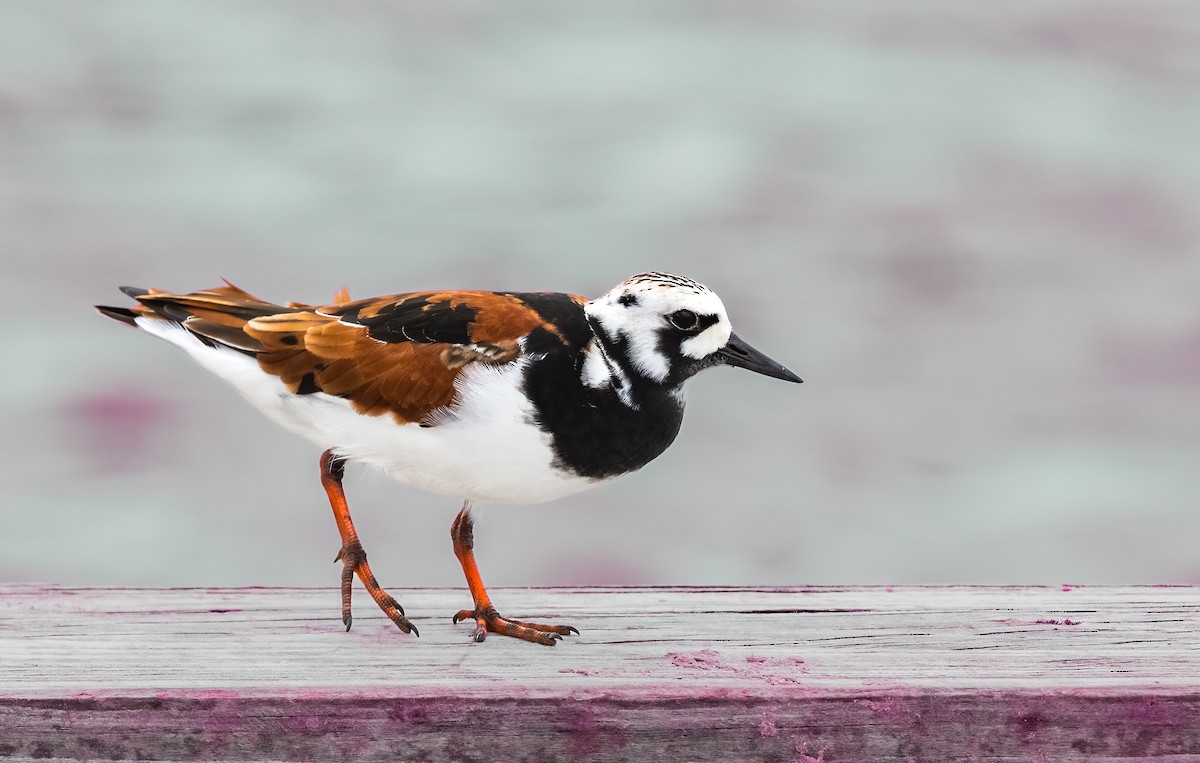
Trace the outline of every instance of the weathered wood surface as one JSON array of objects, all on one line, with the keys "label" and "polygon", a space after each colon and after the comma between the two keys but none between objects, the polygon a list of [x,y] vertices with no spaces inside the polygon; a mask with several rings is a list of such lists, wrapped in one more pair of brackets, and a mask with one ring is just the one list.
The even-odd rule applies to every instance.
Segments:
[{"label": "weathered wood surface", "polygon": [[447,589],[393,590],[423,634],[417,639],[399,634],[364,595],[356,594],[354,629],[343,633],[334,589],[76,589],[0,585],[0,759],[278,760],[629,760],[896,761],[1134,760],[1200,761],[1200,587],[496,589],[493,597],[506,615],[573,623],[583,632],[550,649],[494,636],[481,645],[468,642],[469,624],[451,625],[449,615],[469,602],[464,591]]}]

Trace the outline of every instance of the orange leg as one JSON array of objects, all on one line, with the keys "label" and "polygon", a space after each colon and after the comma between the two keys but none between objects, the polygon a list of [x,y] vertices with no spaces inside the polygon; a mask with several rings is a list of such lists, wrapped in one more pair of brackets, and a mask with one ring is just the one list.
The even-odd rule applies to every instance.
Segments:
[{"label": "orange leg", "polygon": [[383,612],[404,632],[420,636],[416,627],[405,617],[403,608],[393,598],[380,587],[367,562],[366,554],[359,540],[350,516],[342,484],[344,472],[344,460],[333,454],[331,449],[322,454],[320,462],[322,483],[331,504],[343,545],[335,560],[343,563],[341,582],[342,619],[348,632],[353,620],[351,613],[351,589],[353,578],[356,573],[366,589]]},{"label": "orange leg", "polygon": [[453,616],[453,623],[466,619],[474,619],[476,624],[472,639],[477,642],[484,641],[489,631],[545,645],[552,646],[564,636],[574,633],[578,635],[579,631],[572,626],[539,624],[505,619],[494,608],[482,582],[473,554],[473,523],[468,500],[450,528],[454,551],[463,569],[475,606],[473,610],[461,610]]}]

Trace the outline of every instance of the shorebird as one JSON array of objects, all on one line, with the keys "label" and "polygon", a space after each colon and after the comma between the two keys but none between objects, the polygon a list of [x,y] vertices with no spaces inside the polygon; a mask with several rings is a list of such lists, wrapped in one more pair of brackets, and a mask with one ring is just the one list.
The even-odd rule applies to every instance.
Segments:
[{"label": "shorebird", "polygon": [[482,641],[491,632],[551,646],[576,628],[522,621],[503,618],[492,605],[475,563],[472,507],[475,502],[521,504],[545,502],[578,492],[643,467],[673,443],[683,418],[685,382],[702,369],[726,364],[795,383],[802,379],[734,335],[724,306],[714,291],[688,278],[659,272],[635,275],[596,299],[546,292],[424,291],[351,301],[344,290],[327,306],[267,302],[232,285],[181,294],[122,286],[138,304],[132,308],[96,306],[101,313],[176,344],[277,422],[323,446],[319,472],[340,532],[342,622],[351,628],[351,586],[355,574],[384,613],[404,632],[419,635],[398,602],[377,583],[351,519],[341,481],[347,461],[373,466],[414,487],[465,500],[451,528],[452,546],[465,574],[474,604],[452,618],[474,620],[473,640]]}]

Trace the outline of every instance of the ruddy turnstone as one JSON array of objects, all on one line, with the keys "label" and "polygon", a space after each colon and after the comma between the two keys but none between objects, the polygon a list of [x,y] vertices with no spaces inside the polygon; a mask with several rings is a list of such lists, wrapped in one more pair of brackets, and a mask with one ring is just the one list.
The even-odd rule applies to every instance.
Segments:
[{"label": "ruddy turnstone", "polygon": [[475,605],[452,620],[473,619],[475,642],[492,632],[551,646],[576,628],[503,619],[491,604],[473,557],[473,502],[538,503],[569,495],[640,468],[662,453],[677,436],[684,411],[684,382],[704,368],[727,364],[796,383],[800,378],[734,335],[722,301],[707,287],[682,276],[650,271],[630,278],[595,300],[563,293],[425,291],[352,301],[344,291],[328,306],[270,303],[231,285],[183,294],[123,287],[139,304],[131,308],[98,306],[99,312],[180,346],[205,368],[228,381],[268,416],[326,448],[320,459],[321,478],[340,532],[342,620],[351,627],[351,585],[355,573],[381,609],[404,633],[418,633],[400,605],[375,580],[351,519],[341,482],[347,460],[374,466],[415,487],[466,500],[451,527],[452,547],[463,569]]}]

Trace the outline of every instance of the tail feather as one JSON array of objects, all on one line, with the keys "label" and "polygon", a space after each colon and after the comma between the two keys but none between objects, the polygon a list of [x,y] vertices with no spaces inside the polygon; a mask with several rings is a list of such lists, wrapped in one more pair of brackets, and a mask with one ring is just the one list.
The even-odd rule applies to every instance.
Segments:
[{"label": "tail feather", "polygon": [[122,322],[128,325],[136,327],[136,323],[137,313],[133,310],[127,308],[98,305],[93,306],[102,314],[106,316]]},{"label": "tail feather", "polygon": [[207,345],[221,345],[252,354],[264,350],[263,344],[244,332],[245,325],[253,319],[290,311],[285,307],[268,302],[226,282],[225,286],[183,294],[178,294],[152,289],[124,286],[119,290],[141,303],[131,308],[95,306],[101,314],[135,327],[140,319],[164,321],[181,326]]},{"label": "tail feather", "polygon": [[140,311],[140,314],[147,317],[157,317],[181,324],[191,316],[190,312],[174,303],[169,299],[163,299],[153,298],[147,295],[138,299],[144,309]]},{"label": "tail feather", "polygon": [[228,325],[196,317],[191,317],[182,322],[185,329],[203,338],[207,338],[224,345],[248,352],[254,353],[263,352],[267,348],[258,340],[249,336],[242,328]]}]

